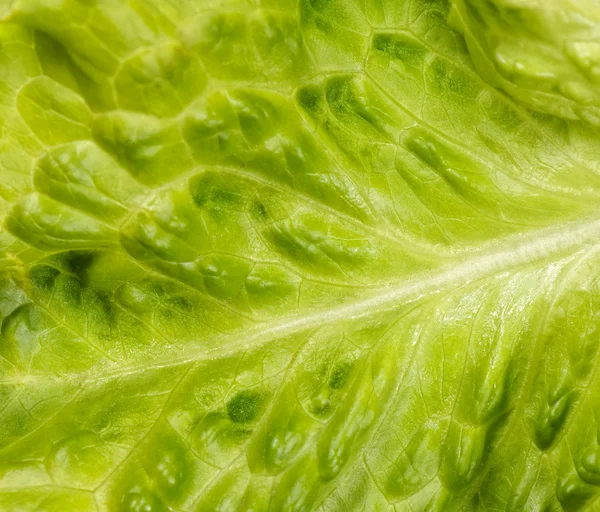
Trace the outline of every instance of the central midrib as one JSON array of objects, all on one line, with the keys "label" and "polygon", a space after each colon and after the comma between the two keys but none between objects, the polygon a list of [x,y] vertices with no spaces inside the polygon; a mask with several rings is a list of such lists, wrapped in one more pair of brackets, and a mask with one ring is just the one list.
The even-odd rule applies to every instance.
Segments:
[{"label": "central midrib", "polygon": [[[462,285],[483,277],[545,259],[551,259],[569,254],[588,245],[600,244],[600,218],[583,223],[566,223],[559,229],[543,229],[527,236],[509,238],[493,250],[481,251],[466,258],[458,265],[445,265],[436,273],[429,272],[390,286],[383,287],[380,292],[363,299],[307,314],[291,316],[267,325],[263,324],[224,336],[218,348],[193,350],[179,356],[156,359],[129,366],[120,366],[111,371],[110,367],[104,367],[101,371],[97,369],[58,380],[88,383],[99,382],[154,369],[185,364],[200,360],[216,359],[230,354],[241,348],[256,348],[282,336],[286,336],[343,319],[355,320],[368,316],[375,311],[384,312],[427,295],[434,295],[458,283]],[[13,381],[22,383],[39,378],[26,376],[0,380],[1,384]]]},{"label": "central midrib", "polygon": [[[542,236],[519,243],[512,239],[496,252],[481,252],[467,259],[458,265],[447,265],[435,274],[421,274],[415,279],[409,279],[393,287],[385,287],[382,292],[368,298],[328,309],[317,313],[292,317],[252,334],[248,333],[244,341],[245,346],[258,337],[266,337],[270,340],[279,334],[285,335],[341,319],[357,319],[371,314],[374,310],[383,311],[397,306],[399,299],[417,299],[429,293],[434,294],[456,283],[464,284],[482,277],[547,258],[568,254],[586,245],[595,245],[600,243],[600,218],[586,223],[568,224],[560,231],[540,230]],[[228,351],[222,346],[205,353],[217,352],[221,355]],[[188,363],[194,359],[184,359]]]}]

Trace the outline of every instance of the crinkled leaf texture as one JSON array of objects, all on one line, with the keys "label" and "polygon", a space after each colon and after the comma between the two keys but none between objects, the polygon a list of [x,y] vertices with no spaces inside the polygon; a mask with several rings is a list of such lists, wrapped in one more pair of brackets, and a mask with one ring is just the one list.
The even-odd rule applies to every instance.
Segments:
[{"label": "crinkled leaf texture", "polygon": [[[419,0],[19,0],[0,4],[0,511],[92,512],[202,512],[551,511],[600,510],[600,251],[600,137],[595,120],[597,30],[573,31],[587,66],[576,74],[559,54],[545,51],[562,38],[554,29],[544,47],[540,27],[527,27],[519,8],[566,29],[576,1],[528,2]],[[523,80],[534,56],[588,91],[592,100],[567,98],[534,70]],[[508,48],[517,74],[500,76],[491,63],[495,47]],[[594,0],[581,0],[588,17],[576,20],[597,20]]]}]

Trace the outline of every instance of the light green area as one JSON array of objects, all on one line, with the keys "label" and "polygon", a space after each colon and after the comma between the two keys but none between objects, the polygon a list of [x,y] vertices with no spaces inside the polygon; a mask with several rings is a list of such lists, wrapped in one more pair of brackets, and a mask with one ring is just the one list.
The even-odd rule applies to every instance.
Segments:
[{"label": "light green area", "polygon": [[239,512],[596,511],[600,489],[600,181],[598,5],[592,0],[525,1],[441,0],[0,0],[0,512]]},{"label": "light green area", "polygon": [[487,82],[503,89],[518,101],[539,112],[550,114],[567,119],[580,119],[595,126],[600,127],[600,4],[595,0],[454,0],[453,11],[449,19],[450,24],[463,33],[475,66]]}]

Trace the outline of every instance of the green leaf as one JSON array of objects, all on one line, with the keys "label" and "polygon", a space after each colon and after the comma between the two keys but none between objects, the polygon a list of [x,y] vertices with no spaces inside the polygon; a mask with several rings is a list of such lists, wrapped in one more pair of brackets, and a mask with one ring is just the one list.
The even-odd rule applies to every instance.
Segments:
[{"label": "green leaf", "polygon": [[600,5],[593,0],[559,1],[550,6],[543,0],[455,0],[449,21],[459,31],[463,33],[476,68],[489,83],[500,87],[516,99],[535,110],[568,119],[580,119],[596,126],[600,126]]},{"label": "green leaf", "polygon": [[430,0],[15,0],[0,5],[0,511],[206,512],[517,511],[596,510],[600,486],[600,181],[598,9],[593,0],[524,1]]}]

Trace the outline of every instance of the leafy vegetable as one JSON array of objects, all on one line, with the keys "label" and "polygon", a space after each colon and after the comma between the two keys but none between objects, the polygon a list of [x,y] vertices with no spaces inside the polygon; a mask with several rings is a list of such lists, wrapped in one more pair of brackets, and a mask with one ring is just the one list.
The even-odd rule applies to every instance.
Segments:
[{"label": "leafy vegetable", "polygon": [[502,88],[508,93],[534,109],[569,119],[582,119],[596,126],[600,126],[600,4],[595,0],[561,0],[557,3],[541,0],[456,0],[449,20],[464,34],[476,68],[488,82]]},{"label": "leafy vegetable", "polygon": [[594,0],[503,0],[275,0],[4,0],[0,5],[0,311],[0,511],[323,511],[512,511],[599,510],[600,476],[600,264],[599,9]]}]

